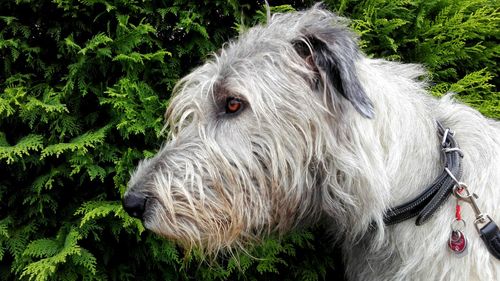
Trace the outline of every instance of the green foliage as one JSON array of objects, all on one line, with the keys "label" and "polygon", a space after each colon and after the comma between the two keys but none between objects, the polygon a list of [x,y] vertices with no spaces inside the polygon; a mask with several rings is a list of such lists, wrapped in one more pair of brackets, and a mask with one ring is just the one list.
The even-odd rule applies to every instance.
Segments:
[{"label": "green foliage", "polygon": [[[232,1],[198,1],[52,0],[7,0],[0,3],[0,280],[296,280],[329,280],[334,278],[337,255],[328,251],[329,246],[321,236],[321,230],[300,231],[281,238],[268,238],[251,250],[251,255],[236,253],[216,261],[199,263],[204,258],[195,253],[184,253],[173,244],[146,231],[139,221],[128,216],[123,210],[120,202],[131,171],[140,159],[152,156],[161,143],[164,111],[175,82],[240,30],[267,19],[265,9],[252,2]],[[499,69],[500,10],[497,0],[333,0],[324,2],[329,8],[352,19],[352,27],[359,33],[363,50],[370,56],[425,64],[430,73],[432,94],[440,96],[449,91],[456,92],[459,99],[474,106],[488,116],[500,118]],[[285,12],[312,5],[312,1],[279,2],[272,8],[272,12]]]},{"label": "green foliage", "polygon": [[496,118],[500,118],[498,87],[500,83],[498,79],[500,48],[499,42],[500,34],[500,4],[493,0],[475,0],[467,1],[445,0],[416,0],[412,1],[404,0],[389,1],[385,0],[372,0],[368,1],[354,1],[357,5],[343,1],[344,5],[332,1],[332,7],[351,17],[353,26],[361,36],[361,44],[365,52],[374,57],[383,57],[390,59],[423,64],[429,72],[433,84],[431,90],[435,95],[440,96],[451,91],[457,93],[459,99],[475,107],[484,114]]},{"label": "green foliage", "polygon": [[[64,264],[78,270],[83,276],[91,276],[96,274],[96,258],[88,251],[80,247],[77,243],[82,237],[78,231],[74,229],[67,230],[63,227],[54,239],[41,239],[35,240],[28,244],[23,253],[24,257],[36,259],[27,265],[22,272],[20,278],[26,277],[30,280],[42,281],[47,280],[54,276],[57,269],[60,264]],[[65,280],[77,280],[75,272],[69,272],[60,278]]]}]

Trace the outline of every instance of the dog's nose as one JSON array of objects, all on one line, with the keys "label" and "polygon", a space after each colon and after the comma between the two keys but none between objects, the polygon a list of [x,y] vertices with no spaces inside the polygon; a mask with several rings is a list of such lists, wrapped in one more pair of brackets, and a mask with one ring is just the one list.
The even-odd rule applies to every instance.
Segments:
[{"label": "dog's nose", "polygon": [[145,195],[139,193],[129,192],[130,193],[126,194],[122,201],[123,207],[128,214],[133,217],[141,219],[145,210],[145,207],[147,199]]}]

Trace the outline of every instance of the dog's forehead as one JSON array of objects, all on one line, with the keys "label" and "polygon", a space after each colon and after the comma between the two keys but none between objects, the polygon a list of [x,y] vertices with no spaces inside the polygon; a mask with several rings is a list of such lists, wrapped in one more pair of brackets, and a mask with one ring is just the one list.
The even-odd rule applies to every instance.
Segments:
[{"label": "dog's forehead", "polygon": [[279,51],[279,47],[290,43],[294,38],[298,37],[300,33],[297,28],[293,26],[294,22],[290,22],[290,25],[286,25],[282,20],[277,24],[269,24],[254,26],[243,33],[235,40],[226,45],[223,53],[229,58],[249,59],[256,55],[268,52]]},{"label": "dog's forehead", "polygon": [[280,24],[273,24],[259,25],[251,28],[242,34],[236,39],[229,42],[215,55],[215,59],[211,62],[216,64],[215,70],[220,80],[224,80],[229,77],[235,78],[242,77],[250,78],[260,74],[266,74],[264,69],[274,69],[275,67],[270,61],[277,63],[280,61],[292,59],[294,51],[292,43],[294,39],[300,36],[298,29],[280,22]]}]

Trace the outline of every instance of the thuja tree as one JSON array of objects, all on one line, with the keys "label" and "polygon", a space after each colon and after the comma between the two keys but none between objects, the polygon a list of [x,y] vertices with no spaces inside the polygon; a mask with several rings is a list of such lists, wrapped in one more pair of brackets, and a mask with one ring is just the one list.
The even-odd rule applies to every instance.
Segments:
[{"label": "thuja tree", "polygon": [[[185,253],[170,242],[159,238],[144,229],[140,222],[125,214],[120,203],[130,172],[140,159],[153,155],[162,142],[163,115],[172,87],[178,79],[245,27],[265,20],[265,13],[258,2],[227,1],[25,0],[0,1],[0,280],[318,280],[331,278],[340,264],[334,260],[341,253],[328,251],[329,243],[320,230],[302,230],[281,238],[269,238],[246,254],[223,257],[216,262],[202,262],[197,252]],[[353,19],[352,26],[359,34],[362,49],[371,56],[425,64],[433,83],[430,89],[437,96],[453,90],[458,98],[492,117],[500,117],[498,68],[500,20],[498,2],[491,0],[412,0],[325,1],[329,8]],[[312,5],[311,1],[270,1],[274,11],[284,12]]]}]

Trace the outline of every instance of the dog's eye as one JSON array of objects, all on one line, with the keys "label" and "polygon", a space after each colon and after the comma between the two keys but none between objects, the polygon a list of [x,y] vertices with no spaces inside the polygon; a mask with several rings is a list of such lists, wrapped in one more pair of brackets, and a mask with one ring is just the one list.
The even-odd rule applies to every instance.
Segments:
[{"label": "dog's eye", "polygon": [[243,106],[243,102],[241,99],[233,97],[230,97],[226,99],[225,112],[226,114],[230,114],[235,113],[241,110]]}]

